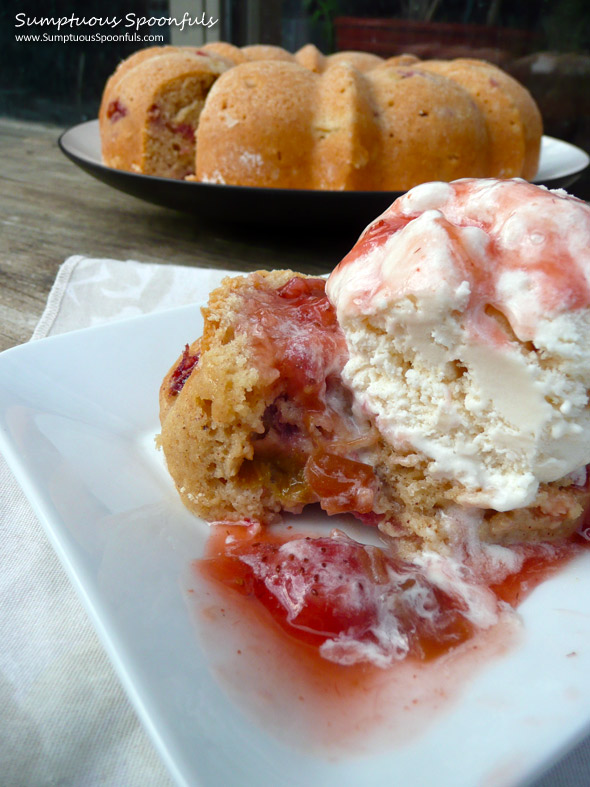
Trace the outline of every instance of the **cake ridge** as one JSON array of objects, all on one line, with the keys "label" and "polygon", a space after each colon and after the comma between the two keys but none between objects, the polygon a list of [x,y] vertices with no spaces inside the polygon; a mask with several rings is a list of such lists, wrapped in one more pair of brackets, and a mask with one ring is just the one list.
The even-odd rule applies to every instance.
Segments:
[{"label": "cake ridge", "polygon": [[422,61],[409,54],[386,59],[364,52],[340,52],[326,56],[310,43],[293,54],[276,46],[256,45],[239,48],[226,42],[213,42],[200,48],[164,46],[140,50],[121,63],[106,84],[99,114],[103,161],[108,166],[133,172],[199,181],[262,187],[333,190],[381,190],[404,191],[422,182],[470,177],[534,178],[539,163],[542,122],[539,110],[526,89],[498,67],[484,61],[467,59]]}]

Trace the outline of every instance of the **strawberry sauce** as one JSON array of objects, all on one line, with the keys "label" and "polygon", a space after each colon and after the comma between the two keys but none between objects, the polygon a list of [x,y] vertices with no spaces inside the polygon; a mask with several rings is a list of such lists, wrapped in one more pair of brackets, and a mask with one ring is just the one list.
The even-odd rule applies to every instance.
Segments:
[{"label": "strawberry sauce", "polygon": [[290,636],[319,650],[322,656],[338,663],[347,665],[369,660],[383,667],[408,656],[427,661],[462,643],[472,636],[475,629],[465,615],[462,600],[433,585],[419,568],[393,557],[381,548],[361,544],[336,531],[328,537],[315,538],[295,535],[281,538],[261,531],[252,537],[245,528],[220,526],[218,534],[212,537],[209,556],[200,567],[205,575],[262,605],[278,625]]},{"label": "strawberry sauce", "polygon": [[551,546],[542,544],[517,547],[525,554],[523,565],[517,573],[508,575],[503,581],[496,584],[491,584],[491,588],[499,599],[506,602],[515,608],[526,599],[535,588],[547,579],[554,575],[572,559],[584,549],[590,546],[589,542],[581,534],[576,534],[570,539]]},{"label": "strawberry sauce", "polygon": [[368,254],[374,249],[384,244],[390,236],[398,232],[405,227],[413,220],[414,216],[402,216],[393,214],[390,207],[384,216],[380,217],[367,227],[353,248],[343,259],[339,264],[336,269],[341,271],[343,267]]},{"label": "strawberry sauce", "polygon": [[[521,634],[516,616],[507,607],[501,611],[498,624],[487,630],[477,630],[463,617],[456,600],[441,593],[431,593],[419,571],[410,566],[406,577],[398,576],[406,569],[380,549],[359,544],[339,534],[336,538],[278,534],[255,525],[248,527],[218,525],[213,528],[205,558],[194,562],[189,580],[187,599],[197,616],[199,636],[213,674],[242,712],[288,746],[323,755],[367,754],[399,747],[421,735],[461,694],[469,680],[491,659],[503,657]],[[345,658],[364,648],[374,656],[380,650],[371,629],[383,611],[379,609],[380,596],[391,599],[399,590],[402,602],[389,604],[410,635],[408,653],[386,669],[373,662]],[[423,598],[439,608],[438,631],[431,628],[429,616],[413,618],[412,605],[402,603],[413,582],[422,585]],[[397,587],[392,586],[390,574],[398,572]]]},{"label": "strawberry sauce", "polygon": [[325,283],[324,279],[293,277],[277,290],[271,289],[263,282],[244,302],[242,311],[244,324],[243,329],[249,336],[260,369],[272,369],[280,374],[280,381],[287,396],[298,404],[313,413],[323,412],[326,407],[326,389],[330,375],[339,374],[348,356],[345,340],[336,319],[336,314],[325,294]]},{"label": "strawberry sauce", "polygon": [[[243,597],[265,612],[263,620],[321,657],[342,665],[370,663],[384,668],[407,658],[424,662],[440,657],[473,637],[476,632],[464,596],[436,585],[418,566],[395,557],[384,549],[359,543],[336,530],[328,537],[277,534],[258,528],[219,525],[214,528],[204,560],[196,562],[198,573],[208,580]],[[489,587],[497,599],[499,610],[504,603],[516,608],[533,589],[581,551],[587,542],[577,537],[554,545],[539,544],[514,547],[524,558],[521,569]]]}]

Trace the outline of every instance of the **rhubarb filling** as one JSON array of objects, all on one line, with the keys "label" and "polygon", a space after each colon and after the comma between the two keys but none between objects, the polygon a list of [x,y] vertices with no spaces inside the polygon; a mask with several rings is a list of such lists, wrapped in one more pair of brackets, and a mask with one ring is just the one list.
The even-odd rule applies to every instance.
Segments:
[{"label": "rhubarb filling", "polygon": [[254,458],[242,468],[247,475],[254,467],[259,480],[276,478],[278,468],[281,488],[275,487],[287,510],[303,502],[318,502],[329,513],[357,512],[362,514],[371,512],[377,483],[372,467],[359,460],[359,453],[374,437],[369,427],[360,428],[353,416],[351,393],[342,385],[340,373],[347,358],[346,346],[333,309],[326,296],[324,280],[295,277],[278,289],[261,288],[244,306],[242,329],[250,335],[256,364],[266,378],[276,377],[273,400],[267,407],[264,416],[265,431],[253,440]]},{"label": "rhubarb filling", "polygon": [[[374,525],[378,518],[373,509],[378,484],[373,468],[362,459],[363,453],[376,439],[375,430],[353,414],[351,394],[341,381],[341,371],[347,359],[346,345],[333,308],[326,296],[324,279],[294,277],[276,290],[260,281],[254,292],[242,297],[239,321],[234,331],[247,335],[252,360],[262,379],[268,382],[268,402],[263,417],[263,432],[251,435],[252,458],[244,460],[238,474],[241,483],[255,487],[264,487],[285,511],[300,511],[304,505],[318,502],[328,514],[352,513]],[[191,355],[187,347],[171,379],[170,392],[176,394],[180,391],[198,360]]]}]

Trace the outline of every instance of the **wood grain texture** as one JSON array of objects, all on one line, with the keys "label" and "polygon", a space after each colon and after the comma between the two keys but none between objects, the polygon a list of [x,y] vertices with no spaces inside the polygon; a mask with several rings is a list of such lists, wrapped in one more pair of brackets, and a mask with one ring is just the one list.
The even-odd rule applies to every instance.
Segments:
[{"label": "wood grain texture", "polygon": [[72,254],[235,270],[291,268],[307,273],[329,272],[351,246],[350,230],[345,238],[300,231],[263,229],[259,227],[215,226],[192,217],[145,203],[114,190],[81,171],[62,154],[57,145],[60,128],[0,118],[0,351],[29,339],[40,316],[60,264]]}]

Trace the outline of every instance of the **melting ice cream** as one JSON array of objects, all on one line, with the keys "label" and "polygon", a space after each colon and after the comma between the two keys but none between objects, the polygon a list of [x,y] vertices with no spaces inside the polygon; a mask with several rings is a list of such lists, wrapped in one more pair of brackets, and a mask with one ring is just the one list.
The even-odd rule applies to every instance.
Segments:
[{"label": "melting ice cream", "polygon": [[428,459],[431,477],[463,486],[459,503],[503,511],[531,505],[541,482],[552,482],[573,473],[575,482],[582,483],[590,456],[590,206],[562,191],[550,191],[521,181],[464,180],[451,183],[430,183],[411,189],[365,230],[355,247],[330,276],[327,287],[351,354],[343,375],[362,408],[374,419],[384,439],[397,451],[414,450]]}]

